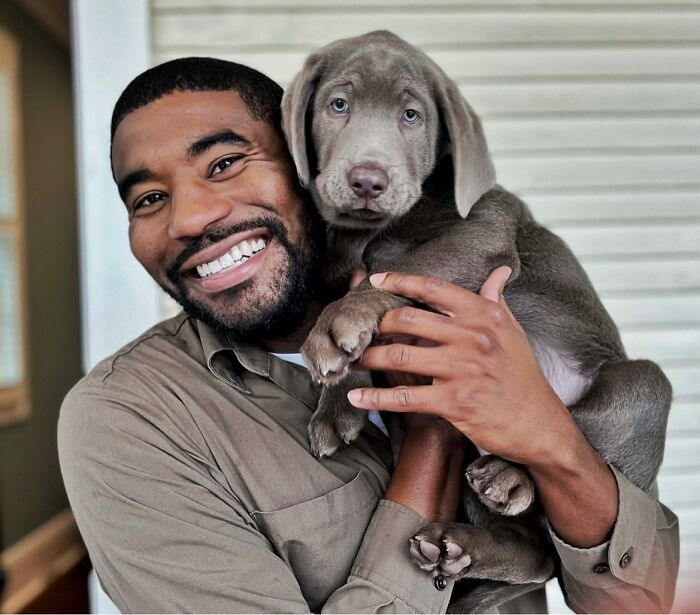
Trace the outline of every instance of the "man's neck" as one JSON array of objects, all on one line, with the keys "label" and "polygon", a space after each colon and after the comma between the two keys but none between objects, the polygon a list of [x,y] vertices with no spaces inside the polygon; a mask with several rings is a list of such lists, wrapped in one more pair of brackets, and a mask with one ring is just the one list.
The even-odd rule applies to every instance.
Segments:
[{"label": "man's neck", "polygon": [[275,338],[274,340],[262,340],[260,344],[270,352],[281,353],[298,353],[302,345],[326,304],[321,301],[315,301],[311,305],[305,318],[299,326],[295,330],[284,336]]}]

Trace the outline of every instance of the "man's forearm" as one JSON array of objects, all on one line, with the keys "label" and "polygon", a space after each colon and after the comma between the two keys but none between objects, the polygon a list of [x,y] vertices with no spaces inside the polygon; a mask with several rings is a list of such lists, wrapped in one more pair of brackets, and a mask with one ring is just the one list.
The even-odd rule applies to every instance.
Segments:
[{"label": "man's forearm", "polygon": [[586,440],[576,426],[572,425],[571,442],[562,442],[560,450],[544,463],[527,466],[537,486],[538,493],[546,514],[553,529],[566,542],[574,547],[587,548],[599,545],[607,540],[611,534],[617,517],[618,505],[618,493],[616,481],[610,469]]},{"label": "man's forearm", "polygon": [[388,500],[401,504],[417,512],[430,521],[454,521],[462,494],[465,449],[463,436],[446,423],[442,426],[436,426],[437,421],[432,418],[423,425],[406,430],[400,454],[393,474],[384,497]]}]

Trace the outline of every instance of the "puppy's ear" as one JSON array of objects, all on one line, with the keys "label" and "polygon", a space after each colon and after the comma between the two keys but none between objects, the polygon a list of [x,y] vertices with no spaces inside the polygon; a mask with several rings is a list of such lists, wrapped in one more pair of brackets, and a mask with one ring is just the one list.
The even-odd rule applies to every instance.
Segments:
[{"label": "puppy's ear", "polygon": [[488,149],[480,119],[462,96],[455,82],[448,78],[436,64],[432,66],[434,89],[441,116],[448,133],[450,152],[453,160],[455,189],[455,199],[458,211],[463,218],[467,216],[471,208],[485,192],[495,185],[495,170]]},{"label": "puppy's ear", "polygon": [[310,101],[323,70],[325,53],[314,53],[308,57],[301,71],[293,80],[284,93],[282,101],[282,125],[286,140],[297,170],[300,183],[304,187],[308,187],[311,181],[311,172],[307,150],[306,133],[306,117]]}]

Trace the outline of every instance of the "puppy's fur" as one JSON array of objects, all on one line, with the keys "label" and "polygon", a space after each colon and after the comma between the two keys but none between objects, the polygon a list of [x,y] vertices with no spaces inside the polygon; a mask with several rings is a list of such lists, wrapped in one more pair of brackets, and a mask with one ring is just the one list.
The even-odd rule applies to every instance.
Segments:
[{"label": "puppy's fur", "polygon": [[[362,263],[372,272],[395,271],[438,277],[477,292],[493,268],[506,264],[513,269],[504,293],[509,307],[526,332],[543,371],[592,445],[643,490],[653,483],[662,460],[667,417],[672,394],[668,380],[654,362],[627,360],[618,332],[579,263],[563,241],[536,222],[524,202],[498,185],[480,121],[452,81],[426,55],[389,32],[381,31],[333,43],[310,56],[283,98],[283,126],[302,184],[308,187],[328,227],[328,282],[335,285],[346,283],[349,272]],[[422,568],[455,576],[517,583],[544,582],[553,572],[553,561],[548,555],[541,517],[529,517],[534,487],[523,469],[490,455],[476,460],[468,469],[467,512],[471,525],[430,525],[411,542],[411,553]],[[347,389],[367,383],[366,376],[348,370],[375,336],[378,322],[386,311],[407,304],[406,300],[374,288],[366,280],[340,300],[327,307],[301,349],[312,375],[327,385],[309,427],[314,454],[330,455],[355,438],[366,422],[366,412],[351,408],[345,396]],[[376,174],[380,185],[360,189],[351,172],[359,167]],[[488,608],[480,603],[467,608]]]}]

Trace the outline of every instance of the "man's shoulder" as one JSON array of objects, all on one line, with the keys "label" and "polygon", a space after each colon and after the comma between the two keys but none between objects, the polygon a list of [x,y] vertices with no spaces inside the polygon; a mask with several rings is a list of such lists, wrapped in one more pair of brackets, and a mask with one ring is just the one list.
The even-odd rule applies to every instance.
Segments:
[{"label": "man's shoulder", "polygon": [[98,363],[73,388],[81,389],[96,386],[100,388],[109,388],[110,384],[115,384],[125,377],[130,380],[135,376],[147,372],[149,367],[159,366],[164,368],[163,361],[165,357],[175,358],[182,355],[201,356],[202,352],[195,319],[183,312],[173,317],[158,323]]},{"label": "man's shoulder", "polygon": [[159,323],[99,363],[68,392],[61,406],[58,425],[60,450],[99,447],[119,438],[139,434],[151,426],[170,424],[167,416],[171,409],[165,394],[171,382],[178,382],[189,367],[188,361],[200,362],[201,347],[195,319],[183,313]]},{"label": "man's shoulder", "polygon": [[184,312],[151,327],[141,335],[98,363],[80,380],[71,389],[66,396],[61,407],[60,420],[64,422],[72,416],[78,416],[81,422],[89,421],[93,417],[99,416],[99,408],[109,408],[113,411],[121,407],[135,408],[155,403],[163,389],[170,381],[177,381],[181,372],[188,369],[187,361],[202,362],[202,352],[197,330],[196,321]]}]

